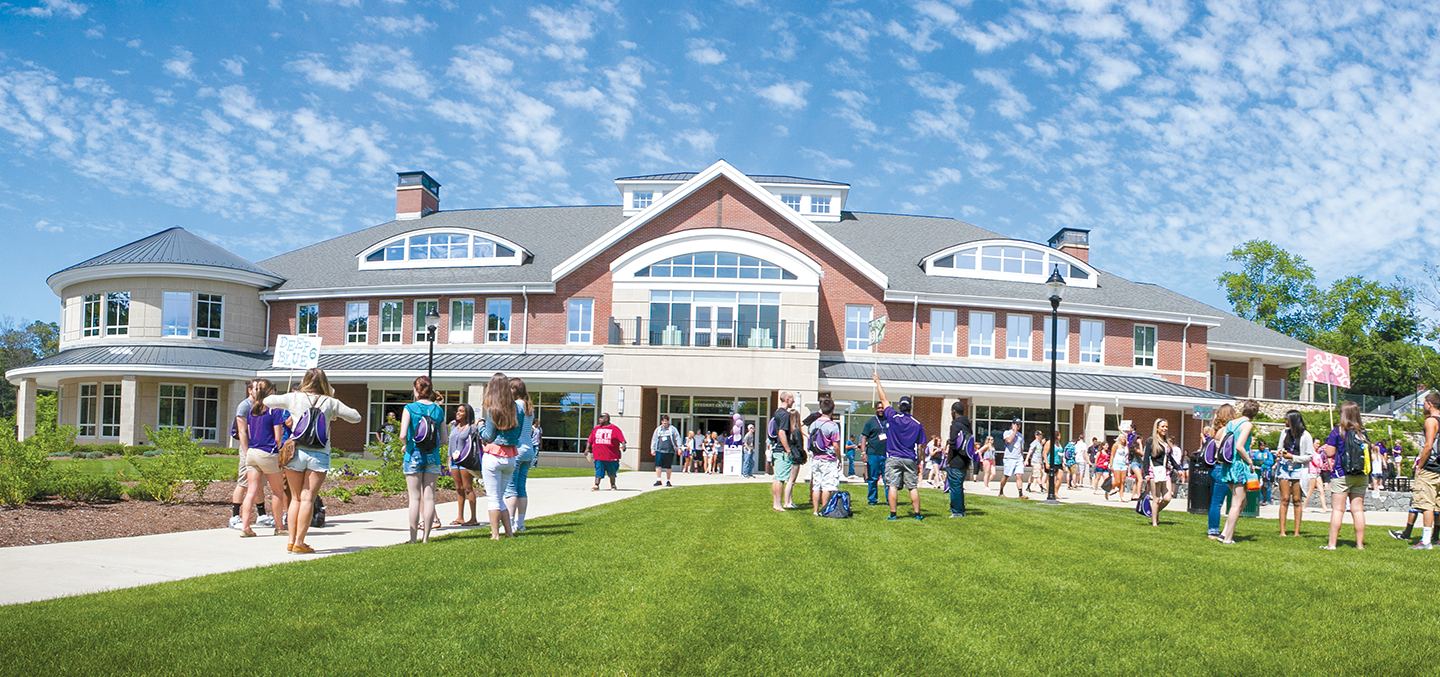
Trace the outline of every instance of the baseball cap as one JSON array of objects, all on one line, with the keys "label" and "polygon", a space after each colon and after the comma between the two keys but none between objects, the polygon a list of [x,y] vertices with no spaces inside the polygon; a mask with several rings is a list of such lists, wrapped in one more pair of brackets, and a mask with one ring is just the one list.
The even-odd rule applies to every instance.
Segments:
[{"label": "baseball cap", "polygon": [[912,399],[908,396],[902,396],[899,400],[897,404],[904,405],[908,406],[912,404]]},{"label": "baseball cap", "polygon": [[1022,424],[1022,422],[1021,418],[1017,417],[1016,417],[1012,419],[1012,423],[1015,424]]}]

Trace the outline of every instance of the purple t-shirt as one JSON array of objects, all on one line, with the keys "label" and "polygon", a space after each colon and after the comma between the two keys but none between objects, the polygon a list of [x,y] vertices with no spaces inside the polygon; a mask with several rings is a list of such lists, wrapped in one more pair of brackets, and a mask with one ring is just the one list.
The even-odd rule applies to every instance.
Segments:
[{"label": "purple t-shirt", "polygon": [[284,426],[288,413],[284,410],[276,408],[269,408],[259,416],[252,416],[247,413],[248,439],[250,448],[273,453],[278,452],[277,443],[274,434],[274,429],[276,425]]},{"label": "purple t-shirt", "polygon": [[1345,473],[1343,469],[1344,459],[1346,451],[1345,438],[1345,433],[1339,428],[1333,428],[1324,445],[1330,446],[1336,449],[1336,455],[1331,459],[1333,462],[1333,466],[1330,472],[1330,479],[1340,479],[1345,477]]},{"label": "purple t-shirt", "polygon": [[882,415],[887,424],[886,435],[886,449],[888,458],[917,459],[917,447],[925,443],[925,434],[922,425],[910,415],[896,411],[893,407],[887,407],[883,410]]}]

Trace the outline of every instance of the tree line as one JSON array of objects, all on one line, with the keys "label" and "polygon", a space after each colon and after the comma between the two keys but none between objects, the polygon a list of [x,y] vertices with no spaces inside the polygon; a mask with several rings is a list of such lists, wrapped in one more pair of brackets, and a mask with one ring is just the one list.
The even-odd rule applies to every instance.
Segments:
[{"label": "tree line", "polygon": [[7,316],[0,319],[0,420],[15,416],[18,388],[2,377],[5,372],[53,355],[58,352],[59,327],[57,323],[37,321],[27,325]]}]

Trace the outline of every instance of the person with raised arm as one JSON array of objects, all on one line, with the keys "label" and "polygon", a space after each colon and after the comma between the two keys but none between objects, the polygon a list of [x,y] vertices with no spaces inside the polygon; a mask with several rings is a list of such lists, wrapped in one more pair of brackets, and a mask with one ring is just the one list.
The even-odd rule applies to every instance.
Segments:
[{"label": "person with raised arm", "polygon": [[882,413],[886,426],[886,448],[887,454],[885,472],[890,513],[888,520],[897,520],[897,506],[899,491],[903,489],[908,490],[912,507],[912,519],[924,520],[920,505],[917,459],[926,439],[923,427],[911,414],[912,402],[910,396],[903,396],[892,408],[877,374],[872,374],[882,409]]},{"label": "person with raised arm", "polygon": [[361,423],[360,413],[337,399],[324,371],[318,367],[306,370],[297,392],[271,395],[263,399],[265,406],[290,411],[293,434],[293,456],[285,466],[286,481],[292,493],[287,512],[288,541],[287,550],[295,554],[308,554],[316,551],[305,542],[313,515],[315,499],[331,465],[330,424],[336,419],[351,423]]}]

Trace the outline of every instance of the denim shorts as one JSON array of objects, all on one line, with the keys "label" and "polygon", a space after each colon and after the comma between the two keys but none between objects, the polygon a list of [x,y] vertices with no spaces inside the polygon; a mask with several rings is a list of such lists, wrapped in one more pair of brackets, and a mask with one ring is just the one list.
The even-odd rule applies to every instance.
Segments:
[{"label": "denim shorts", "polygon": [[619,469],[619,461],[610,461],[594,460],[595,476],[597,480],[607,475],[614,479]]},{"label": "denim shorts", "polygon": [[303,471],[326,472],[330,469],[331,458],[329,453],[321,450],[311,450],[296,448],[294,457],[286,468],[299,472]]},{"label": "denim shorts", "polygon": [[528,474],[532,466],[532,462],[517,459],[511,479],[504,492],[504,498],[518,497],[519,498],[528,498],[526,485],[528,478]]},{"label": "denim shorts", "polygon": [[424,473],[441,474],[444,468],[440,453],[436,451],[428,453],[405,453],[402,462],[402,473],[407,475]]}]

